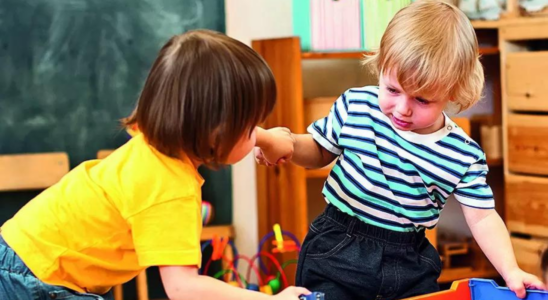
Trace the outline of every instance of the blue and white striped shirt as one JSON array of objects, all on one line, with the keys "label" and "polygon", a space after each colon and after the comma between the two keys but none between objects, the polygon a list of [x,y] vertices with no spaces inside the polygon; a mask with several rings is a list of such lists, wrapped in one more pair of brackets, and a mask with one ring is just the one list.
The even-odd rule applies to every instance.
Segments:
[{"label": "blue and white striped shirt", "polygon": [[401,131],[393,127],[388,117],[381,112],[378,101],[378,87],[365,87],[348,90],[337,99],[328,116],[315,122],[309,126],[308,131],[321,146],[339,156],[323,188],[325,200],[344,212],[356,217],[367,223],[396,231],[415,231],[424,227],[432,228],[437,224],[440,213],[451,193],[463,205],[477,208],[488,209],[494,208],[494,201],[492,191],[485,181],[488,169],[484,152],[465,132],[446,116],[445,127],[434,133],[423,135],[408,131]]}]

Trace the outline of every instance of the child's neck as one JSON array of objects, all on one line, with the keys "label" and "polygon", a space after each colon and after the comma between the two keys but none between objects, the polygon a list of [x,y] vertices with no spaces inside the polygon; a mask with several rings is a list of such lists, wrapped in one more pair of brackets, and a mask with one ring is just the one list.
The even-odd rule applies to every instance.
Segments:
[{"label": "child's neck", "polygon": [[413,130],[413,132],[417,133],[418,134],[428,134],[436,132],[441,129],[445,126],[445,115],[442,113],[438,119],[430,126],[425,128]]}]

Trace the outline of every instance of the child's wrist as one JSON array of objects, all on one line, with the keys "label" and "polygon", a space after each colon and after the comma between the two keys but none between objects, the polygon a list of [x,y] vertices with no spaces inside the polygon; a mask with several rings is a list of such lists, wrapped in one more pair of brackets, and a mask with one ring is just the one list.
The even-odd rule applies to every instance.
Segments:
[{"label": "child's wrist", "polygon": [[501,274],[500,274],[503,278],[506,281],[509,276],[517,271],[520,271],[520,269],[516,263],[514,266],[505,266],[501,268]]},{"label": "child's wrist", "polygon": [[270,148],[272,144],[272,140],[271,133],[267,130],[264,129],[260,127],[257,127],[256,136],[256,144],[255,146],[260,148],[262,149],[266,149]]}]

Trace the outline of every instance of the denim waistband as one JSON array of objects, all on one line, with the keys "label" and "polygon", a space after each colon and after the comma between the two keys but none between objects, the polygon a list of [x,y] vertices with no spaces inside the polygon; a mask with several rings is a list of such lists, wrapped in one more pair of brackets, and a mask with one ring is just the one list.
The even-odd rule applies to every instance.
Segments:
[{"label": "denim waistband", "polygon": [[21,259],[5,241],[0,233],[0,269],[6,270],[13,273],[17,273],[23,275],[29,275],[35,277],[35,276]]},{"label": "denim waistband", "polygon": [[0,245],[4,246],[8,248],[10,248],[9,246],[5,241],[1,234],[0,235]]},{"label": "denim waistband", "polygon": [[353,233],[383,241],[392,244],[407,245],[411,245],[419,243],[425,238],[425,230],[406,232],[400,232],[387,229],[363,222],[356,217],[351,216],[341,211],[330,203],[326,208],[324,213],[326,217],[344,227],[349,229],[349,233]]}]

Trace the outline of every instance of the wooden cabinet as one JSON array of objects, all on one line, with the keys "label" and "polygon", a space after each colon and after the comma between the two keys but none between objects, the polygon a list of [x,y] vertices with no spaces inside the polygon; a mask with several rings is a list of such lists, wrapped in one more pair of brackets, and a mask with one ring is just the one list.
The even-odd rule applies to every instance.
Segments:
[{"label": "wooden cabinet", "polygon": [[500,35],[502,82],[504,147],[506,196],[505,203],[506,220],[509,231],[513,234],[512,241],[519,266],[527,272],[540,275],[540,256],[548,243],[548,117],[548,47],[548,18],[538,18],[509,22],[501,26]]}]

